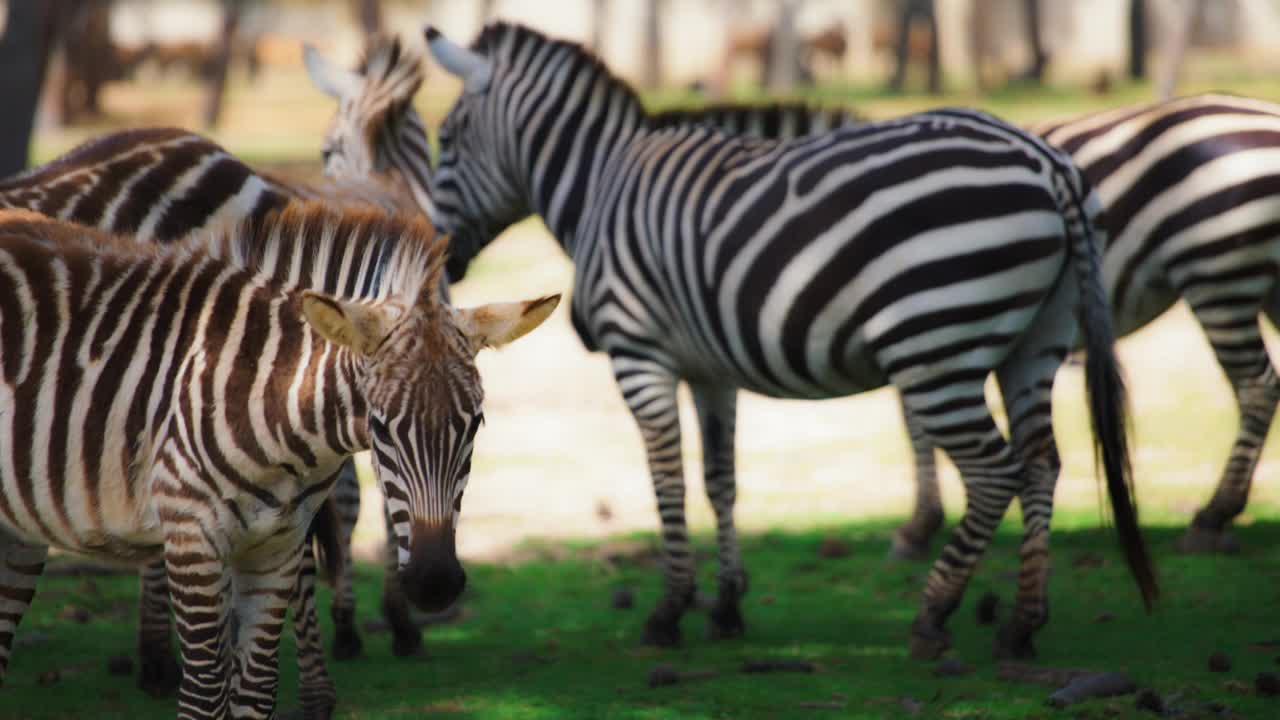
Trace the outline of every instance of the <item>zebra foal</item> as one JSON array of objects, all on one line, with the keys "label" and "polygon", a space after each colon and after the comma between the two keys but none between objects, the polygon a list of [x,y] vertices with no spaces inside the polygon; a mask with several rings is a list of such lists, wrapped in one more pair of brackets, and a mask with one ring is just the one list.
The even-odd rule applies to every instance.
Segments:
[{"label": "zebra foal", "polygon": [[[285,182],[257,172],[205,137],[176,128],[140,128],[114,133],[86,142],[53,161],[0,181],[0,207],[23,209],[130,237],[139,242],[170,243],[199,231],[209,237],[221,229],[232,228],[247,219],[262,220],[268,213],[280,209],[293,198],[311,198],[350,207],[375,207],[392,210],[406,203],[394,184],[372,174],[316,184]],[[177,690],[181,673],[173,653],[168,591],[162,558],[142,569],[138,634],[139,666],[137,686],[154,697],[168,697]],[[308,718],[326,718],[337,698],[324,663],[324,651],[315,617],[315,565],[310,553],[303,556],[293,610],[297,635],[301,698]],[[334,547],[332,574],[337,599],[332,608],[335,624],[334,656],[339,659],[356,656],[362,647],[354,624],[354,608],[340,601],[352,596],[349,573],[339,569],[348,566],[350,528],[340,521],[329,525],[336,536],[346,530],[345,538],[326,538]],[[359,491],[351,463],[345,463],[329,503],[340,507],[344,493]]]},{"label": "zebra foal", "polygon": [[[454,311],[439,298],[444,248],[426,225],[366,211],[337,215],[315,204],[296,206],[212,239],[195,238],[164,249],[116,238],[24,211],[0,213],[0,443],[0,683],[7,669],[14,632],[32,597],[49,546],[140,564],[163,557],[178,630],[184,672],[177,702],[179,718],[271,717],[277,683],[276,651],[308,524],[331,488],[337,467],[354,452],[371,448],[398,542],[399,576],[413,603],[434,610],[453,602],[466,580],[454,553],[454,533],[481,413],[482,392],[473,359],[477,350],[515,340],[546,318],[558,297]],[[236,638],[227,631],[231,612],[239,619]]]},{"label": "zebra foal", "polygon": [[[1089,353],[1087,372],[1091,416],[1126,557],[1148,605],[1158,593],[1130,494],[1123,386],[1113,354],[1112,328],[1100,277],[1096,197],[1070,160],[1041,141],[982,113],[952,109],[860,126],[784,143],[728,136],[700,126],[656,126],[632,90],[585,50],[517,25],[489,24],[469,50],[453,44],[429,27],[425,33],[435,60],[463,80],[463,90],[439,130],[440,156],[431,176],[430,212],[438,228],[484,237],[531,213],[539,213],[575,263],[574,325],[587,347],[608,352],[618,384],[644,439],[662,525],[666,593],[646,622],[645,640],[667,645],[679,642],[679,621],[696,591],[687,533],[676,386],[691,385],[704,441],[707,491],[716,513],[720,552],[719,595],[710,617],[713,636],[743,632],[740,599],[747,585],[734,527],[734,422],[738,387],[777,397],[830,398],[894,384],[935,443],[960,467],[969,500],[964,519],[930,572],[910,639],[915,657],[934,657],[950,644],[944,625],[1013,496],[1020,498],[1025,526],[1015,613],[996,638],[999,655],[1030,656],[1033,635],[1047,620],[1048,544],[1053,490],[1060,467],[1051,420],[1051,384],[1080,323]],[[984,400],[983,382],[994,371],[1012,419],[1012,444],[1001,435]]]}]

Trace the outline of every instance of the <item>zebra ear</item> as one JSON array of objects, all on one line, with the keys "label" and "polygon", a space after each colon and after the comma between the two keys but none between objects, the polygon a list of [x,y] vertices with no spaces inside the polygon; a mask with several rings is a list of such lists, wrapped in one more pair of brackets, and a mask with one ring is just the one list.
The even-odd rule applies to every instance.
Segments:
[{"label": "zebra ear", "polygon": [[331,342],[370,356],[387,335],[389,323],[386,311],[379,307],[340,299],[312,291],[305,291],[302,298],[302,308],[304,316],[315,331]]},{"label": "zebra ear", "polygon": [[336,99],[353,96],[359,92],[363,79],[359,74],[338,66],[322,56],[316,48],[309,43],[304,43],[303,50],[304,63],[309,76],[315,86],[325,94]]},{"label": "zebra ear", "polygon": [[451,42],[433,26],[428,25],[423,30],[429,50],[438,63],[447,71],[463,80],[465,92],[469,94],[485,92],[491,80],[492,62],[482,55]]},{"label": "zebra ear", "polygon": [[527,334],[545,321],[560,302],[560,294],[555,294],[524,302],[498,303],[458,310],[459,327],[470,339],[474,352],[486,347],[501,347]]}]

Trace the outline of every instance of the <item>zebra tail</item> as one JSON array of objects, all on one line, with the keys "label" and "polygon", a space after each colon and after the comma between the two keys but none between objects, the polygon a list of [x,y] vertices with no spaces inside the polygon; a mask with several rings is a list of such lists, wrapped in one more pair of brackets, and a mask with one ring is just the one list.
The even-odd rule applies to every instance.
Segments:
[{"label": "zebra tail", "polygon": [[324,570],[325,579],[332,585],[344,571],[343,556],[340,546],[338,515],[336,505],[331,497],[326,499],[316,514],[309,529],[309,536],[317,564]]},{"label": "zebra tail", "polygon": [[1093,219],[1098,214],[1088,212],[1088,204],[1097,205],[1097,199],[1073,165],[1061,169],[1069,201],[1065,210],[1073,263],[1080,289],[1079,320],[1084,339],[1086,392],[1093,434],[1095,464],[1101,458],[1118,536],[1130,570],[1141,592],[1145,609],[1149,612],[1160,593],[1156,573],[1139,525],[1128,444],[1127,391],[1114,350],[1115,335],[1101,270],[1102,231]]}]

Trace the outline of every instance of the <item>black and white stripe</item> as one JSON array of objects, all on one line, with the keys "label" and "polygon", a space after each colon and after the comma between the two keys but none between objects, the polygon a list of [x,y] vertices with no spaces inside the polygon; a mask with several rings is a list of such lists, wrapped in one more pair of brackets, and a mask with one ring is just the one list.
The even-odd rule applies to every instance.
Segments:
[{"label": "black and white stripe", "polygon": [[[448,308],[440,298],[443,250],[427,226],[369,212],[339,216],[314,205],[286,208],[282,214],[209,239],[192,239],[164,250],[20,211],[0,216],[0,326],[17,330],[0,334],[0,392],[11,410],[0,418],[0,677],[8,663],[12,636],[30,600],[48,546],[139,563],[163,556],[181,644],[183,672],[178,715],[184,718],[271,717],[277,681],[276,646],[294,587],[304,531],[329,490],[338,467],[353,452],[371,447],[401,552],[398,571],[410,600],[429,610],[448,605],[466,582],[453,550],[457,508],[467,480],[482,395],[473,355],[481,347],[506,343],[533,328],[555,307],[554,298],[461,311]],[[226,628],[233,607],[241,628],[233,639]]]},{"label": "black and white stripe", "polygon": [[[1229,532],[1230,523],[1245,507],[1257,463],[1280,398],[1280,383],[1261,336],[1261,315],[1280,320],[1276,278],[1280,271],[1280,105],[1234,96],[1203,95],[1136,107],[1129,107],[1036,126],[1031,129],[1070,154],[1098,190],[1109,239],[1102,267],[1119,335],[1140,329],[1183,298],[1203,329],[1218,362],[1233,388],[1240,415],[1236,439],[1211,500],[1197,513],[1179,543],[1180,549],[1196,552],[1231,551],[1239,546]],[[922,556],[943,517],[932,446],[922,430],[907,419],[917,462],[917,503],[912,517],[895,535],[895,554]]]},{"label": "black and white stripe", "polygon": [[[1147,602],[1157,593],[1129,494],[1122,386],[1112,352],[1112,330],[1100,275],[1095,196],[1068,158],[1036,138],[982,113],[954,109],[848,128],[784,143],[728,136],[702,126],[655,127],[633,92],[583,49],[517,26],[489,25],[469,51],[427,29],[431,52],[465,87],[440,129],[440,155],[431,186],[432,215],[439,228],[484,237],[531,213],[539,213],[575,263],[574,325],[588,347],[609,352],[618,384],[644,438],[662,522],[667,593],[647,622],[646,639],[665,645],[679,640],[678,620],[694,595],[694,573],[687,537],[676,386],[691,385],[708,454],[707,488],[717,515],[721,548],[720,594],[712,613],[712,632],[731,635],[744,629],[738,602],[747,585],[733,530],[733,432],[737,388],[783,397],[828,398],[895,384],[927,434],[956,461],[966,481],[969,503],[964,520],[932,570],[912,633],[913,653],[932,657],[948,645],[944,624],[1013,495],[1020,496],[1026,528],[1016,611],[999,636],[1000,652],[1029,655],[1032,635],[1047,620],[1048,526],[1059,463],[1051,425],[1050,392],[1056,370],[1073,342],[1077,305],[1090,359],[1087,376],[1109,489],[1126,553]],[[984,401],[983,382],[994,370],[1013,419],[1012,445],[1000,434]]]}]

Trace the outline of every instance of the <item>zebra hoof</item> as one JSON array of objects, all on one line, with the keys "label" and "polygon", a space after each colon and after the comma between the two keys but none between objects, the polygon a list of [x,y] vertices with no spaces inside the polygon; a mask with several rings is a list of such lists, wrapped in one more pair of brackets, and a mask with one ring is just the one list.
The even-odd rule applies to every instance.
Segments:
[{"label": "zebra hoof", "polygon": [[1028,660],[1036,658],[1037,654],[1033,641],[1034,631],[1023,624],[1015,622],[1011,622],[1003,625],[997,633],[994,648],[994,657],[998,660]]},{"label": "zebra hoof", "polygon": [[150,655],[144,653],[140,659],[140,669],[136,687],[154,699],[165,699],[174,696],[178,691],[182,678],[182,669],[170,653]]},{"label": "zebra hoof", "polygon": [[929,546],[927,542],[920,542],[913,539],[901,529],[894,533],[888,553],[888,559],[898,561],[921,562],[929,559]]},{"label": "zebra hoof", "polygon": [[951,647],[951,641],[950,634],[942,627],[930,624],[926,625],[918,620],[912,625],[909,647],[910,656],[913,660],[930,661],[938,659],[943,653]]},{"label": "zebra hoof", "polygon": [[394,633],[392,644],[392,653],[397,657],[411,657],[423,654],[423,642],[421,632],[415,627],[412,632]]},{"label": "zebra hoof", "polygon": [[1185,554],[1239,554],[1241,547],[1232,533],[1226,530],[1214,530],[1200,527],[1192,523],[1176,542],[1175,547],[1178,552]]},{"label": "zebra hoof", "polygon": [[338,627],[335,633],[332,648],[332,655],[335,660],[342,661],[358,658],[362,655],[363,644],[360,636],[354,627]]},{"label": "zebra hoof", "polygon": [[709,613],[708,635],[711,640],[724,640],[740,637],[745,634],[745,623],[737,599],[730,601],[720,601]]},{"label": "zebra hoof", "polygon": [[645,625],[642,641],[644,645],[671,648],[678,647],[681,643],[681,634],[679,624],[680,616],[659,610],[650,616]]}]

